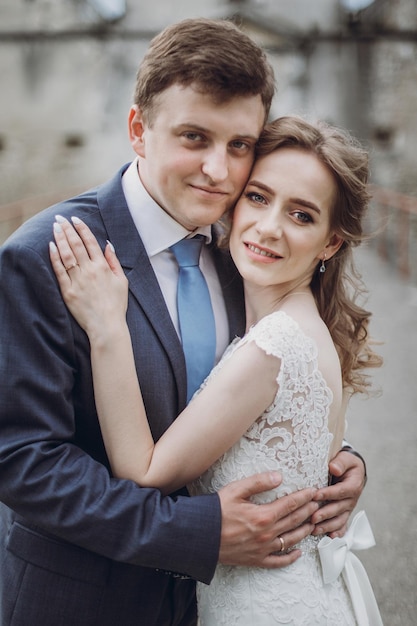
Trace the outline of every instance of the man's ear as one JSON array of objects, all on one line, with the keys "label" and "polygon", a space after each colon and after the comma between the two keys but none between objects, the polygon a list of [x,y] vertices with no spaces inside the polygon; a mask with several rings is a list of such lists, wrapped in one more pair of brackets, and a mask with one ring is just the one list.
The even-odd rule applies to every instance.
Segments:
[{"label": "man's ear", "polygon": [[137,105],[133,105],[129,111],[128,122],[129,139],[133,148],[137,155],[145,157],[145,146],[144,133],[146,125],[141,111]]},{"label": "man's ear", "polygon": [[329,260],[339,250],[343,243],[344,239],[335,233],[330,237],[329,241],[319,257],[322,260]]}]

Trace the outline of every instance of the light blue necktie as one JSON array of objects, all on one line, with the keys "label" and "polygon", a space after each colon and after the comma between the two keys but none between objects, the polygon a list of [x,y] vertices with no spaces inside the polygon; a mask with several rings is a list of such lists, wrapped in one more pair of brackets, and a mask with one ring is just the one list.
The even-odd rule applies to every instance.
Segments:
[{"label": "light blue necktie", "polygon": [[187,403],[213,368],[215,357],[216,340],[215,321],[210,296],[206,281],[199,267],[199,260],[204,239],[203,235],[198,235],[193,238],[181,240],[170,248],[175,256],[179,266],[179,273],[177,295],[177,304],[179,324],[182,343],[186,363],[187,377]]}]

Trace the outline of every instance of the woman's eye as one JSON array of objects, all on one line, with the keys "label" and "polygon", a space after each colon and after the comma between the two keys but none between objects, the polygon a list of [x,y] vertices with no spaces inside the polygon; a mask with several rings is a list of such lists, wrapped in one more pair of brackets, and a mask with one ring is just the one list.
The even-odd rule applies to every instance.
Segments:
[{"label": "woman's eye", "polygon": [[296,211],[292,214],[296,217],[296,219],[304,223],[308,223],[313,221],[310,215],[307,213],[303,211]]},{"label": "woman's eye", "polygon": [[246,195],[247,198],[253,202],[258,203],[265,203],[266,201],[264,197],[260,194],[256,192],[248,192]]}]

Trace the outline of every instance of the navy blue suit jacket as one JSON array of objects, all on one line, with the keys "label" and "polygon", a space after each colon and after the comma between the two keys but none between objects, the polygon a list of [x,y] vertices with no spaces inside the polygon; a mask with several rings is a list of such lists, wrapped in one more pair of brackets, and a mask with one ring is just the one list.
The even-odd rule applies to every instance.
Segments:
[{"label": "navy blue suit jacket", "polygon": [[[165,498],[156,490],[140,488],[131,481],[112,478],[102,440],[93,397],[88,338],[64,306],[49,260],[48,248],[55,214],[81,217],[92,229],[103,248],[107,239],[113,243],[129,281],[128,321],[143,395],[153,437],[157,440],[184,407],[186,394],[185,364],[182,349],[146,253],[127,208],[121,185],[122,168],[111,182],[50,208],[25,223],[0,249],[0,502],[0,586],[0,613],[2,626],[159,625],[195,623],[194,581],[172,577],[161,570],[175,571],[209,584],[217,562],[221,520],[218,496],[188,497],[185,491]],[[242,332],[244,324],[242,285],[227,252],[212,249],[224,291],[231,337]]]}]

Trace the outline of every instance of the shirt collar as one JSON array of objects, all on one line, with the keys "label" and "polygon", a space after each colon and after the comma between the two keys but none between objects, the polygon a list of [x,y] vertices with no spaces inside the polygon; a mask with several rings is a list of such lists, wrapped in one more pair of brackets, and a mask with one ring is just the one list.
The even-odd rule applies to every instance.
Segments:
[{"label": "shirt collar", "polygon": [[206,237],[206,243],[210,243],[212,238],[211,226],[202,226],[191,233],[170,216],[149,194],[143,185],[138,172],[138,158],[136,158],[125,172],[122,179],[122,185],[127,204],[133,220],[145,247],[147,254],[151,257],[168,248],[189,235],[202,234]]}]

